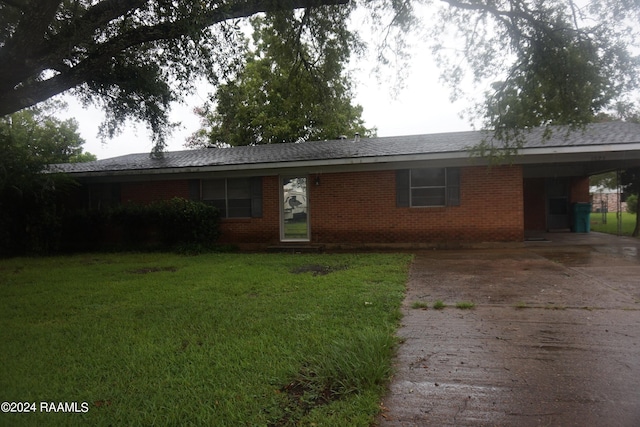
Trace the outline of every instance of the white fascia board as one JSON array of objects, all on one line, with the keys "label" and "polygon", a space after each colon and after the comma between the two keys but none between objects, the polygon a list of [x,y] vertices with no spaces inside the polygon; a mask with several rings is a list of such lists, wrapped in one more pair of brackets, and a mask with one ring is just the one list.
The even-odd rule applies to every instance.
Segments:
[{"label": "white fascia board", "polygon": [[618,161],[640,161],[640,146],[636,147],[625,147],[614,146],[604,149],[596,150],[592,149],[586,150],[552,150],[530,149],[525,153],[521,153],[512,163],[524,165],[563,163],[588,163]]},{"label": "white fascia board", "polygon": [[564,146],[542,147],[524,148],[519,151],[518,156],[522,156],[526,157],[536,155],[578,154],[590,154],[595,153],[604,154],[618,152],[625,152],[636,151],[640,152],[640,143],[629,143],[625,144],[590,145],[574,146]]}]

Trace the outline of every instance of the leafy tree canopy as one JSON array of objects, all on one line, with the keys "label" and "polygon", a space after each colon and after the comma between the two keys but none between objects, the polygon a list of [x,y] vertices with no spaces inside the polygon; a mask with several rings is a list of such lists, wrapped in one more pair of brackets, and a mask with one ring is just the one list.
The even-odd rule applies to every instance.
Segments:
[{"label": "leafy tree canopy", "polygon": [[48,249],[49,238],[57,225],[56,208],[55,204],[56,192],[74,184],[63,176],[40,173],[50,164],[70,162],[96,160],[94,155],[83,152],[84,141],[77,132],[77,123],[72,119],[61,121],[48,115],[40,109],[31,108],[0,118],[0,255],[20,253],[31,250],[38,251]]},{"label": "leafy tree canopy", "polygon": [[84,152],[83,146],[85,141],[78,132],[78,122],[74,119],[61,120],[37,108],[31,108],[0,118],[0,133],[2,137],[3,144],[10,144],[14,147],[24,148],[36,162],[42,165],[57,163],[70,163],[96,160],[96,156],[90,153]]},{"label": "leafy tree canopy", "polygon": [[275,0],[270,1],[222,0],[5,0],[0,2],[0,117],[39,103],[57,94],[70,90],[86,102],[100,103],[108,115],[102,130],[105,135],[112,136],[127,117],[146,121],[157,139],[157,150],[164,148],[163,139],[170,127],[167,113],[171,102],[190,89],[199,76],[216,83],[233,69],[241,54],[238,50],[242,34],[236,20],[262,12],[284,10],[347,2],[343,0]]},{"label": "leafy tree canopy", "polygon": [[[433,26],[433,38],[440,41],[433,48],[444,68],[443,78],[454,88],[454,97],[462,95],[457,89],[469,74],[476,81],[493,81],[484,101],[476,107],[475,115],[484,118],[484,127],[497,131],[497,136],[509,143],[512,129],[523,129],[543,125],[579,125],[592,121],[598,113],[626,100],[638,86],[639,59],[631,53],[638,33],[638,18],[640,3],[632,1],[608,0],[581,2],[570,0],[497,0],[493,1],[473,0],[443,0],[450,6],[441,11],[439,23]],[[458,49],[452,52],[441,36],[451,34],[452,25],[462,41]]]},{"label": "leafy tree canopy", "polygon": [[56,163],[79,162],[97,160],[93,154],[84,152],[82,146],[85,142],[79,135],[77,122],[72,119],[62,121],[45,113],[41,109],[31,108],[0,118],[0,195],[5,202],[8,193],[15,193],[21,197],[28,192],[38,191],[43,188],[52,185],[48,178],[40,175],[47,165]]},{"label": "leafy tree canopy", "polygon": [[[100,103],[108,114],[103,132],[108,135],[116,131],[126,117],[147,121],[157,138],[156,149],[163,149],[163,137],[170,128],[166,109],[203,76],[215,84],[227,83],[242,59],[242,32],[237,20],[258,14],[333,6],[352,11],[359,4],[372,15],[371,24],[380,28],[414,30],[413,7],[418,4],[443,5],[439,18],[423,23],[430,30],[435,52],[444,71],[443,75],[457,97],[467,74],[479,81],[495,81],[485,102],[478,106],[477,114],[485,118],[485,127],[498,130],[529,127],[541,124],[576,124],[591,120],[593,115],[625,97],[637,84],[638,58],[632,55],[638,33],[639,3],[634,0],[602,0],[590,2],[571,0],[399,0],[362,0],[347,4],[347,0],[182,0],[0,0],[0,117],[37,104],[57,94],[70,90],[87,102]],[[348,13],[341,13],[337,19],[309,19],[303,23],[308,34],[327,34],[327,41],[340,31],[339,21],[347,18]],[[385,31],[378,57],[382,65],[390,63],[396,51],[384,49],[387,41],[396,40],[401,48],[404,40]],[[298,33],[274,32],[294,39],[282,46],[293,47]],[[459,45],[452,45],[448,40],[449,35],[458,35]],[[327,43],[313,48],[330,47]]]},{"label": "leafy tree canopy", "polygon": [[[204,127],[191,138],[189,145],[193,147],[264,144],[324,139],[335,139],[342,135],[356,135],[369,136],[374,132],[365,127],[361,117],[362,107],[351,105],[351,83],[344,73],[344,66],[353,50],[359,50],[359,43],[346,27],[345,8],[330,7],[305,11],[301,13],[290,11],[276,13],[252,19],[254,48],[248,52],[245,66],[233,80],[219,86],[213,98],[214,109],[210,112],[205,109],[198,110],[203,119]],[[309,31],[312,27],[333,27],[332,33]],[[306,25],[311,20],[324,22],[318,25]]]},{"label": "leafy tree canopy", "polygon": [[618,180],[617,171],[612,171],[614,172],[609,172],[591,176],[589,177],[590,186],[593,186],[605,189],[615,189],[618,184]]}]

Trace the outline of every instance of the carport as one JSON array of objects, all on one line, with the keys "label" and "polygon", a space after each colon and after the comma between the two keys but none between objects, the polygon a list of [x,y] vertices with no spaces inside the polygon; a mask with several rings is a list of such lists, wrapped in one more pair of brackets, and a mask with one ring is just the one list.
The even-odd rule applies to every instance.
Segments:
[{"label": "carport", "polygon": [[562,142],[562,135],[556,135],[552,141],[523,149],[523,155],[518,158],[518,163],[523,164],[523,194],[525,237],[539,237],[541,233],[552,231],[569,231],[574,229],[573,207],[575,203],[590,203],[589,176],[615,171],[620,171],[640,166],[640,161],[637,144],[623,138],[614,143],[614,139],[619,136],[615,133],[596,135],[577,132]]}]

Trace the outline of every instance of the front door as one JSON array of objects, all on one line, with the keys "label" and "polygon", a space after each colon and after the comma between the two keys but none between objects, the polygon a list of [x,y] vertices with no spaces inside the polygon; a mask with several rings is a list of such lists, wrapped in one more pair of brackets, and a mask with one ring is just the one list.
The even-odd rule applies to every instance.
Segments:
[{"label": "front door", "polygon": [[548,179],[546,182],[547,206],[547,228],[549,231],[556,230],[566,230],[570,228],[569,203],[569,188],[567,179],[557,178],[555,179]]},{"label": "front door", "polygon": [[281,198],[280,202],[281,206],[281,241],[309,241],[310,239],[307,188],[308,178],[301,176],[295,176],[293,177],[281,177]]}]

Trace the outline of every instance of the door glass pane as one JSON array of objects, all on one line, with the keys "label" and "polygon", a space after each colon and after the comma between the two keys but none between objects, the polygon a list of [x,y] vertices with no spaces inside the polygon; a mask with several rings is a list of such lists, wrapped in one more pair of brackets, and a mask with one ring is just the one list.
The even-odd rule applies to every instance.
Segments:
[{"label": "door glass pane", "polygon": [[309,240],[308,223],[307,186],[307,178],[301,177],[295,178],[284,178],[282,181],[283,198],[282,209],[282,234],[283,240]]}]

